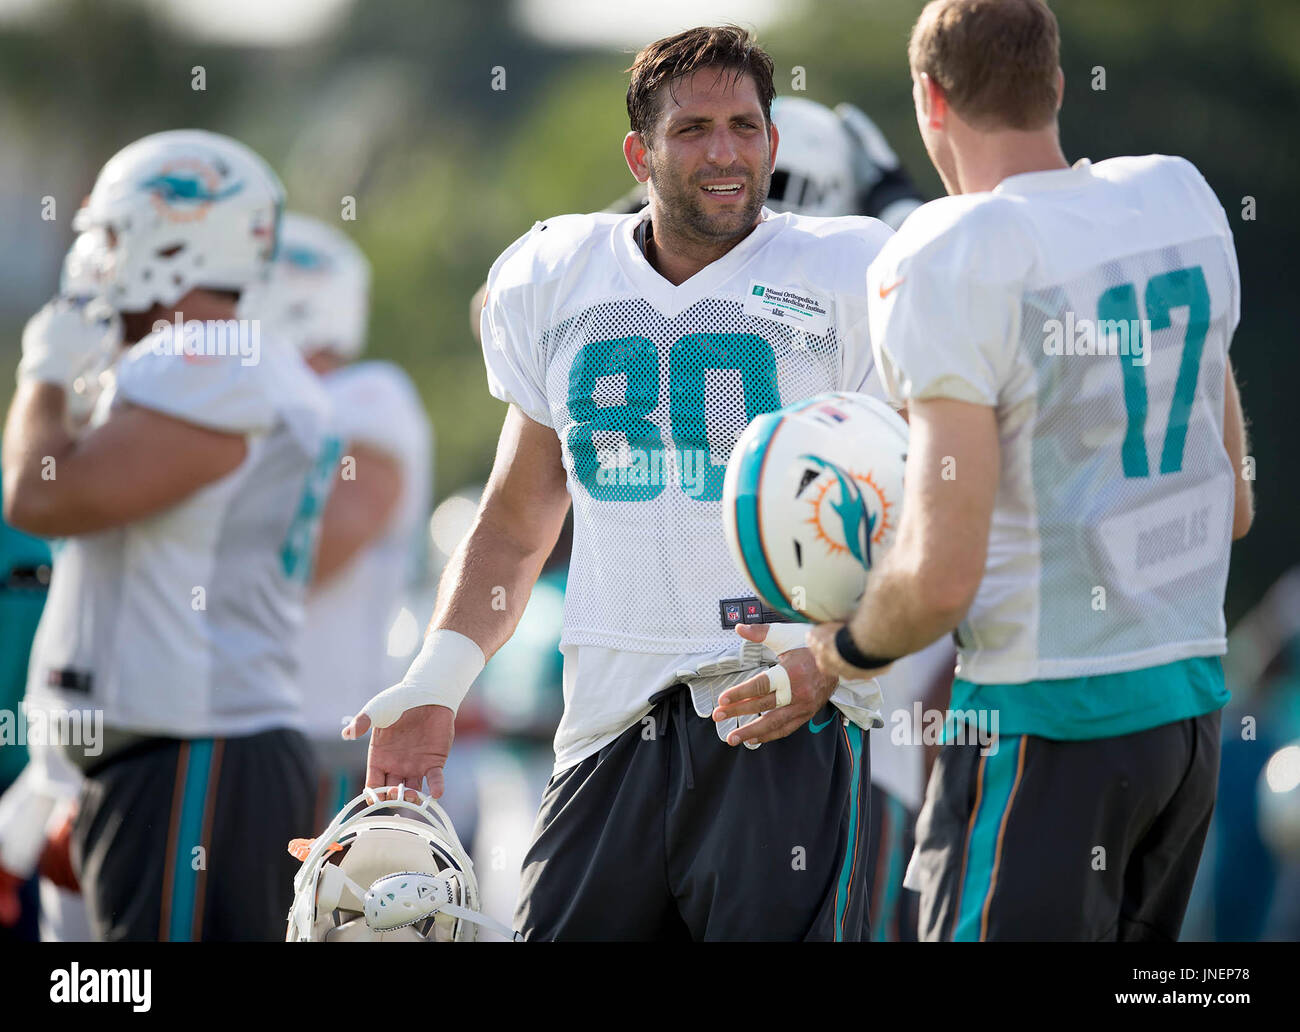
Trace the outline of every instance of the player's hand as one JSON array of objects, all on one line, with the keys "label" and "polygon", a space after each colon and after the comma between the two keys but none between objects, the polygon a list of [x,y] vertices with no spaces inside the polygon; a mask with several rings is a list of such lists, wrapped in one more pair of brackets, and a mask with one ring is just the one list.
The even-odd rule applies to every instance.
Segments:
[{"label": "player's hand", "polygon": [[[392,725],[373,729],[369,746],[366,785],[371,788],[393,787],[404,784],[408,787],[407,800],[419,802],[416,792],[427,778],[427,794],[436,799],[442,796],[444,789],[444,769],[454,737],[454,712],[446,706],[424,705],[406,710]],[[345,738],[359,738],[372,728],[370,717],[364,712],[355,716],[343,733]]]},{"label": "player's hand", "polygon": [[[767,673],[761,673],[726,690],[720,696],[712,717],[716,723],[734,716],[763,713],[761,717],[733,731],[727,739],[729,745],[738,746],[745,742],[763,743],[783,738],[798,729],[822,709],[838,685],[838,679],[825,676],[819,671],[809,648],[799,647],[781,653],[778,660],[790,679],[791,701],[787,706],[775,707],[775,697]],[[768,625],[737,625],[736,632],[748,641],[764,641],[768,633]]]},{"label": "player's hand", "polygon": [[878,676],[888,670],[890,665],[869,670],[861,669],[847,664],[840,655],[835,642],[836,633],[845,625],[841,622],[819,624],[810,631],[808,637],[808,647],[815,659],[817,667],[822,673],[840,680],[854,681],[867,679]]},{"label": "player's hand", "polygon": [[50,383],[69,391],[77,379],[98,371],[107,365],[122,339],[122,324],[119,316],[103,305],[56,298],[40,309],[26,324],[22,338],[22,356],[18,371],[19,379]]}]

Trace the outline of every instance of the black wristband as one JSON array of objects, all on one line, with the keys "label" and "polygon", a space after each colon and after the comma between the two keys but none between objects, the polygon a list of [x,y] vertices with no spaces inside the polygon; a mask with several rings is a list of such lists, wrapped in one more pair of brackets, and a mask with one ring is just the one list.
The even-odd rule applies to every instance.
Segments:
[{"label": "black wristband", "polygon": [[835,638],[836,649],[841,659],[849,665],[858,669],[869,670],[887,666],[896,661],[893,659],[869,655],[862,652],[856,644],[846,623],[837,632]]}]

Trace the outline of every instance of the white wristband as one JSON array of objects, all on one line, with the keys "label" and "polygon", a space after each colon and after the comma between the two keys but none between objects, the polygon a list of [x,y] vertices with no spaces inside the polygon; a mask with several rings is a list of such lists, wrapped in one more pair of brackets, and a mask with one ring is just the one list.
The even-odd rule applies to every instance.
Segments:
[{"label": "white wristband", "polygon": [[409,709],[426,705],[442,705],[456,711],[487,661],[481,649],[470,637],[448,629],[435,629],[426,636],[422,647],[402,681],[373,697],[363,708],[374,726],[382,728],[392,725]]}]

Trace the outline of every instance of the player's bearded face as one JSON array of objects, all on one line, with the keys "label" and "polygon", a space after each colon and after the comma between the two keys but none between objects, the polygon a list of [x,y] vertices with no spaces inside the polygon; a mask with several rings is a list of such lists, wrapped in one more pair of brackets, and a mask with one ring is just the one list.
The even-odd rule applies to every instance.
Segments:
[{"label": "player's bearded face", "polygon": [[663,112],[646,154],[651,185],[658,199],[658,218],[682,234],[707,241],[722,241],[747,234],[756,223],[770,188],[773,140],[751,77],[737,79],[713,69],[703,69],[666,92]]}]

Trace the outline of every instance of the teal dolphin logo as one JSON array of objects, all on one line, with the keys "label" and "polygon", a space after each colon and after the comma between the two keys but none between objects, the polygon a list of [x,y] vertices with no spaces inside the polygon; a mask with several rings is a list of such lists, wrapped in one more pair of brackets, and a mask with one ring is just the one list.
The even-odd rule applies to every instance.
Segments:
[{"label": "teal dolphin logo", "polygon": [[844,542],[849,551],[866,568],[871,568],[871,539],[876,527],[877,516],[869,510],[860,486],[854,477],[832,463],[813,455],[803,455],[799,458],[831,472],[839,480],[839,500],[831,504],[831,508],[841,520]]},{"label": "teal dolphin logo", "polygon": [[223,200],[239,192],[243,186],[243,182],[235,182],[218,191],[212,191],[197,173],[172,171],[155,175],[141,184],[142,189],[155,195],[166,204],[188,203],[207,204]]}]

